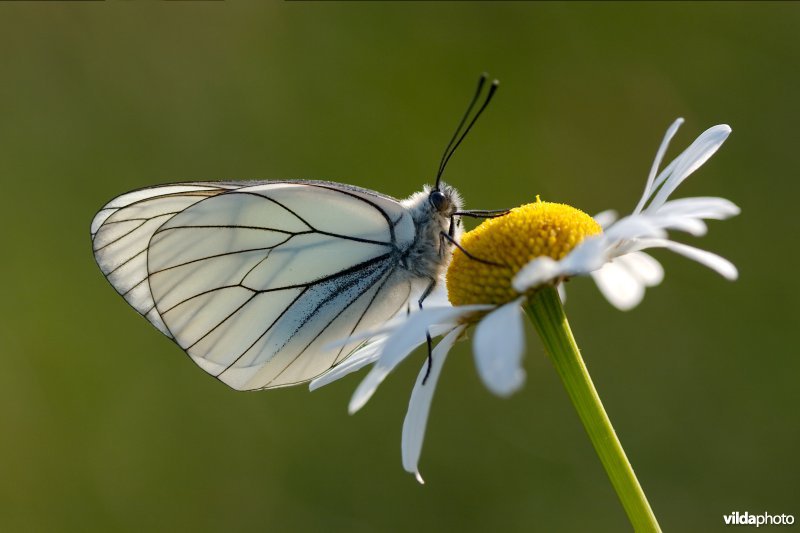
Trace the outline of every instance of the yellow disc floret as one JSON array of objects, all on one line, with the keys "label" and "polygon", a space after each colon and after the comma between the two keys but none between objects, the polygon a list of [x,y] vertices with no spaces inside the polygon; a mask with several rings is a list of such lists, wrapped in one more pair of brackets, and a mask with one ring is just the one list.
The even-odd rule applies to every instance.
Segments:
[{"label": "yellow disc floret", "polygon": [[557,260],[565,256],[586,237],[600,234],[602,230],[595,220],[583,212],[568,205],[541,201],[537,197],[537,201],[511,210],[507,215],[487,220],[471,231],[464,234],[460,241],[461,246],[474,257],[497,265],[489,264],[468,257],[458,249],[454,250],[453,258],[447,272],[447,285],[449,301],[454,305],[485,304],[501,305],[514,299],[520,295],[512,288],[512,279],[519,270],[534,258],[545,255]]}]

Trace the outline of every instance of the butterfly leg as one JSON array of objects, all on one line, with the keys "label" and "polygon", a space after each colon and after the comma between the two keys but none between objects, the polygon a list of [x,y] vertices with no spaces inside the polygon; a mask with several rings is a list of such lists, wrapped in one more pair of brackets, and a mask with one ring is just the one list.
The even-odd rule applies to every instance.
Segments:
[{"label": "butterfly leg", "polygon": [[461,223],[460,217],[457,221],[454,216],[450,216],[450,222],[448,230],[448,234],[451,240],[455,238],[455,234],[456,224],[460,225]]},{"label": "butterfly leg", "polygon": [[[426,329],[427,360],[427,369],[422,382],[424,386],[430,374],[432,366],[432,339],[429,330]],[[434,289],[437,282],[435,278],[430,278],[429,283],[425,290],[423,292],[418,302],[419,309],[423,309],[423,302],[431,293]]]},{"label": "butterfly leg", "polygon": [[465,249],[451,236],[449,234],[442,231],[439,238],[447,240],[456,247],[470,259],[486,264],[496,266],[506,266],[501,264],[482,259],[477,257],[473,255]]},{"label": "butterfly leg", "polygon": [[466,216],[474,218],[495,218],[506,215],[510,212],[510,209],[501,209],[499,210],[472,210],[458,211],[453,214],[456,216]]}]

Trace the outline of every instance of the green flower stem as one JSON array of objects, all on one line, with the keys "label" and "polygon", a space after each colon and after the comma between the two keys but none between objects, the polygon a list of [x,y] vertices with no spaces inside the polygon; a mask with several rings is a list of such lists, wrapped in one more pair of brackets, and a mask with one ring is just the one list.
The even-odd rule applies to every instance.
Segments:
[{"label": "green flower stem", "polygon": [[571,331],[557,291],[554,287],[547,287],[537,292],[525,306],[525,310],[540,335],[560,377],[620,500],[636,532],[660,532],[661,530],[600,400]]}]

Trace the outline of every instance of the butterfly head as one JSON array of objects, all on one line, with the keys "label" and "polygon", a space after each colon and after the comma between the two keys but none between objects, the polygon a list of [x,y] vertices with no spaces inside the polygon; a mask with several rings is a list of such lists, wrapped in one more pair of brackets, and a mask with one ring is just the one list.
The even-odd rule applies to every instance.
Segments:
[{"label": "butterfly head", "polygon": [[462,207],[462,200],[459,193],[455,188],[444,183],[440,183],[438,187],[430,188],[426,187],[425,191],[430,209],[432,215],[438,215],[449,220]]},{"label": "butterfly head", "polygon": [[440,231],[448,231],[452,220],[461,218],[455,215],[462,207],[462,198],[455,188],[442,182],[438,187],[425,186],[423,190],[415,193],[401,202],[411,213],[415,223],[419,229],[422,226],[428,227],[434,236],[438,235]]}]

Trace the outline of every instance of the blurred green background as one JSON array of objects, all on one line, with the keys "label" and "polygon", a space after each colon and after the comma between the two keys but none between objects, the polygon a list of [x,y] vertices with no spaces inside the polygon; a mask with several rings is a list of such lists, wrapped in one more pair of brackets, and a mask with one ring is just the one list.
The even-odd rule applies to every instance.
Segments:
[{"label": "blurred green background", "polygon": [[800,3],[732,3],[561,4],[557,3],[44,3],[0,4],[0,165],[3,232],[0,400],[0,528],[4,531],[624,531],[630,526],[575,413],[531,329],[525,390],[506,401],[492,396],[478,381],[466,342],[451,357],[437,391],[421,465],[428,484],[420,487],[400,466],[400,429],[422,353],[396,371],[364,410],[351,418],[345,409],[358,375],[310,394],[305,387],[258,393],[235,393],[207,376],[115,294],[92,261],[88,222],[106,200],[131,189],[174,180],[307,177],[348,182],[404,198],[429,179],[482,70],[503,82],[494,103],[449,166],[447,175],[474,208],[509,207],[535,198],[565,201],[592,213],[611,207],[624,212],[634,208],[664,129],[679,115],[688,119],[669,153],[673,156],[707,127],[727,121],[734,133],[717,155],[679,190],[678,196],[720,195],[741,205],[742,216],[713,226],[705,239],[682,238],[732,259],[742,275],[734,284],[685,259],[658,251],[668,277],[631,313],[615,311],[586,279],[570,282],[569,316],[598,389],[664,530],[670,531],[724,530],[722,515],[735,511],[800,514],[798,310],[797,237]]}]

